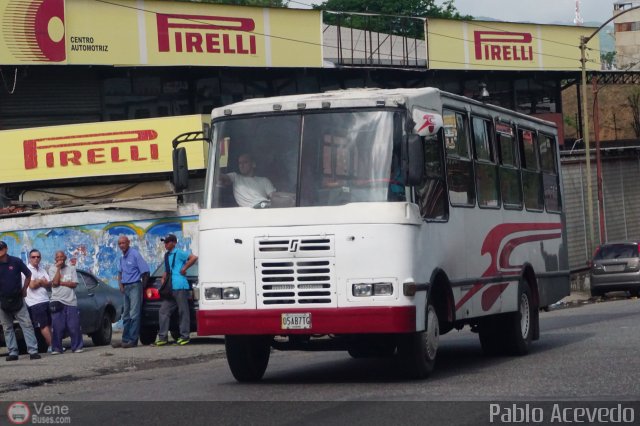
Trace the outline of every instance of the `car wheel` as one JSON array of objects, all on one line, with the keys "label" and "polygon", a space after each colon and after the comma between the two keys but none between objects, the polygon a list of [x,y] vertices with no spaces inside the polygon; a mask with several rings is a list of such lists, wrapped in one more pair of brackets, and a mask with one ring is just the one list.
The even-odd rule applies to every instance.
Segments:
[{"label": "car wheel", "polygon": [[240,382],[252,382],[259,381],[263,376],[268,364],[270,355],[272,336],[252,336],[236,335],[234,336],[225,336],[225,347],[228,364],[235,379]]},{"label": "car wheel", "polygon": [[421,332],[411,333],[400,337],[398,344],[398,353],[408,376],[413,378],[420,379],[425,378],[431,374],[435,366],[436,359],[439,342],[439,322],[435,308],[430,300],[428,300],[426,310],[426,329]]},{"label": "car wheel", "polygon": [[16,340],[18,348],[19,354],[27,354],[28,352],[26,342],[24,339],[25,338],[21,335],[19,338],[17,334],[16,335]]},{"label": "car wheel", "polygon": [[155,342],[157,335],[158,330],[151,328],[141,328],[140,331],[139,340],[140,338],[140,343],[144,345],[149,345]]},{"label": "car wheel", "polygon": [[602,294],[599,290],[593,289],[590,290],[591,297],[598,297],[602,295]]},{"label": "car wheel", "polygon": [[159,331],[154,328],[141,328],[140,331],[140,342],[144,345],[149,345],[156,341],[156,337],[158,336],[158,332]]},{"label": "car wheel", "polygon": [[97,346],[103,346],[107,345],[111,343],[112,333],[112,325],[111,318],[106,311],[104,312],[101,321],[99,329],[95,332],[90,335],[94,344]]},{"label": "car wheel", "polygon": [[46,341],[39,329],[36,329],[35,332],[37,341],[38,351],[40,353],[46,353],[48,349],[49,346]]}]

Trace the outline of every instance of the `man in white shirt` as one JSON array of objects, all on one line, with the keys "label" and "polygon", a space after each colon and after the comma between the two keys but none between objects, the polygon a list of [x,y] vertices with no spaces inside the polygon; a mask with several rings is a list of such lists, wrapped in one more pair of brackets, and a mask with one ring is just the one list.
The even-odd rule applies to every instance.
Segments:
[{"label": "man in white shirt", "polygon": [[46,270],[40,267],[41,257],[41,253],[36,249],[32,249],[29,254],[29,260],[27,265],[32,274],[25,299],[34,328],[39,328],[42,335],[49,346],[51,346],[51,316],[49,308],[49,294],[47,290],[51,285],[49,276]]},{"label": "man in white shirt", "polygon": [[238,205],[242,207],[254,207],[262,202],[268,202],[276,189],[268,178],[264,177],[256,177],[254,173],[256,165],[250,155],[245,153],[238,158],[239,173],[232,172],[227,174],[221,174],[220,179],[223,185],[227,185],[232,184],[235,199]]},{"label": "man in white shirt", "polygon": [[62,250],[55,253],[55,264],[50,267],[49,272],[52,288],[50,307],[52,320],[52,355],[57,355],[62,353],[62,341],[67,331],[71,339],[71,349],[73,353],[79,353],[83,352],[83,340],[81,331],[80,318],[75,290],[78,284],[78,279],[76,268],[72,265],[66,265],[67,256]]}]

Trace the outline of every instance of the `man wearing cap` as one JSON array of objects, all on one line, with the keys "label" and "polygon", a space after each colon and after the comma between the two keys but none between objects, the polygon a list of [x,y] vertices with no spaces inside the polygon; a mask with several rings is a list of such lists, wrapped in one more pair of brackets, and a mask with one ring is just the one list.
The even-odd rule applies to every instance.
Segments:
[{"label": "man wearing cap", "polygon": [[170,234],[160,240],[164,242],[166,252],[164,258],[165,272],[163,275],[163,282],[166,278],[167,274],[171,274],[172,294],[172,298],[164,299],[159,310],[159,332],[154,346],[162,346],[168,344],[168,335],[171,315],[177,308],[179,315],[179,324],[180,338],[177,339],[176,344],[181,345],[186,345],[190,340],[190,326],[189,293],[190,287],[186,277],[187,270],[197,261],[198,257],[183,250],[176,249],[177,241],[177,236]]},{"label": "man wearing cap", "polygon": [[[31,279],[31,272],[21,259],[7,255],[8,247],[4,241],[0,241],[0,322],[3,328],[6,344],[9,351],[6,361],[17,361],[19,352],[12,321],[17,320],[22,330],[31,360],[40,359],[37,346],[37,342],[27,307],[24,302],[24,298]],[[22,273],[26,277],[22,283]]]},{"label": "man wearing cap", "polygon": [[124,295],[122,343],[113,343],[113,347],[131,348],[137,346],[139,336],[142,298],[144,283],[146,283],[149,275],[149,267],[147,263],[137,250],[130,247],[130,241],[128,237],[121,235],[118,239],[118,245],[123,254],[120,260],[118,276],[118,281],[120,290]]}]

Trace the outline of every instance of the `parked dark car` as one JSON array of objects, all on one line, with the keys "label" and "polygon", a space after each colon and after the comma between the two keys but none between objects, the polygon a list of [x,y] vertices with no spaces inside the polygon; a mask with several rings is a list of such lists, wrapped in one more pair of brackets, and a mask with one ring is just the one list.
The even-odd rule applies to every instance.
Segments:
[{"label": "parked dark car", "polygon": [[[119,290],[111,287],[89,272],[78,270],[78,285],[76,291],[82,333],[90,336],[95,345],[102,346],[110,344],[112,336],[112,324],[121,318],[123,303],[123,297]],[[16,322],[15,326],[19,349],[21,353],[26,353],[26,347],[21,329]],[[41,334],[37,330],[36,335],[38,342],[38,348],[40,352],[47,352],[47,345]],[[0,333],[0,343],[5,347],[4,335]]]},{"label": "parked dark car", "polygon": [[[151,275],[147,286],[144,291],[142,307],[140,333],[140,342],[144,345],[149,345],[155,341],[159,328],[159,311],[162,301],[159,293],[162,277],[164,273],[164,262]],[[190,312],[190,327],[192,332],[197,331],[198,290],[198,267],[196,263],[188,269],[186,276],[191,288],[191,292],[189,300]],[[170,326],[170,334],[175,341],[180,337],[179,334],[178,311],[176,310],[171,317]]]},{"label": "parked dark car", "polygon": [[638,242],[613,242],[600,245],[595,254],[592,263],[590,273],[590,287],[592,296],[602,296],[611,291],[628,291],[631,296],[640,296],[640,246]]}]

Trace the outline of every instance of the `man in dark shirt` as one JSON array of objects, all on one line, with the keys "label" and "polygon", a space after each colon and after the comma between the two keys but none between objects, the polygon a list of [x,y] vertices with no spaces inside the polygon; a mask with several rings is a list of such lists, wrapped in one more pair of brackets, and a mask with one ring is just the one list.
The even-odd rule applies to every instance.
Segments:
[{"label": "man in dark shirt", "polygon": [[[31,279],[31,272],[21,259],[7,255],[8,247],[4,241],[0,241],[0,322],[3,328],[6,345],[10,354],[6,357],[7,361],[17,361],[19,352],[13,325],[14,319],[18,321],[23,333],[31,359],[40,359],[37,346],[37,342],[32,324],[24,298]],[[22,273],[25,277],[24,284],[22,282]]]}]

